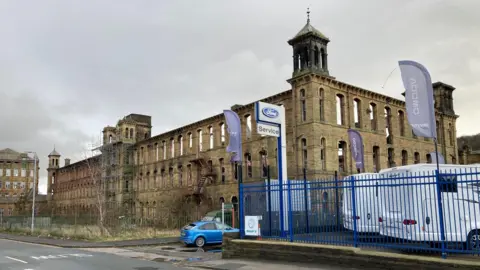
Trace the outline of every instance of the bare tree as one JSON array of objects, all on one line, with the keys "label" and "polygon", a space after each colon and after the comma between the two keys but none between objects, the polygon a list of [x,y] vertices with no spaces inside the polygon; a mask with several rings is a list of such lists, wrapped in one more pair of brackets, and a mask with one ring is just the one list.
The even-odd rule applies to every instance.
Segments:
[{"label": "bare tree", "polygon": [[88,180],[93,192],[93,197],[95,205],[97,211],[98,225],[101,231],[102,235],[110,236],[111,234],[106,225],[107,209],[107,184],[103,176],[105,171],[105,165],[103,161],[103,154],[98,151],[97,148],[91,147],[93,148],[86,152],[84,159],[84,161],[87,167],[88,176]]}]

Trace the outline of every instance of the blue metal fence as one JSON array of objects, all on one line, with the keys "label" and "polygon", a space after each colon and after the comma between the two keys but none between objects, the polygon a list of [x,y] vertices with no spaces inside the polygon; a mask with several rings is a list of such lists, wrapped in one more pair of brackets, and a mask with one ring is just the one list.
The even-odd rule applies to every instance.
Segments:
[{"label": "blue metal fence", "polygon": [[467,168],[452,170],[442,167],[440,171],[434,170],[426,172],[411,173],[398,170],[376,174],[359,174],[339,179],[335,177],[313,180],[290,180],[280,184],[278,180],[266,180],[255,183],[245,183],[241,185],[240,195],[243,200],[241,212],[242,216],[260,216],[261,237],[285,241],[376,248],[419,253],[432,252],[444,256],[448,253],[459,253],[480,254],[480,171],[474,168]]}]

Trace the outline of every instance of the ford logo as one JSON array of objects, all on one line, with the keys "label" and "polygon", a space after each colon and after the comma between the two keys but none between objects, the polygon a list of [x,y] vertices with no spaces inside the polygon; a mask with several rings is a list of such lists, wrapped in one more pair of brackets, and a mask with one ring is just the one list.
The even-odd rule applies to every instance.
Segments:
[{"label": "ford logo", "polygon": [[275,118],[279,116],[279,112],[276,109],[272,108],[266,107],[262,109],[262,111],[263,115],[264,115],[269,118]]}]

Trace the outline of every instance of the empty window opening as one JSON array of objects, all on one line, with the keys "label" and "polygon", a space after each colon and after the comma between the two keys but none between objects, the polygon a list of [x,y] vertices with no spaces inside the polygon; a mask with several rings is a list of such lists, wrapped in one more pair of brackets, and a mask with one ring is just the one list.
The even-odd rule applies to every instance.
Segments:
[{"label": "empty window opening", "polygon": [[354,124],[356,128],[361,128],[361,101],[357,98],[353,100],[354,114]]},{"label": "empty window opening", "polygon": [[319,107],[320,121],[325,121],[324,114],[324,89],[320,88],[322,89],[319,89]]},{"label": "empty window opening", "polygon": [[326,140],[325,138],[321,138],[320,149],[321,147],[320,151],[321,169],[324,170],[326,170]]},{"label": "empty window opening", "polygon": [[247,115],[245,116],[246,126],[245,130],[246,134],[246,138],[249,139],[251,138],[252,132],[252,128],[251,115]]},{"label": "empty window opening", "polygon": [[402,150],[402,166],[408,165],[408,152],[406,150]]},{"label": "empty window opening", "polygon": [[339,168],[339,172],[345,172],[346,170],[346,155],[347,145],[345,141],[340,141],[338,145],[338,158]]},{"label": "empty window opening", "polygon": [[344,96],[340,94],[337,94],[336,97],[336,105],[337,123],[339,125],[345,125],[345,103]]},{"label": "empty window opening", "polygon": [[197,132],[198,138],[198,149],[199,151],[203,151],[203,136],[202,131],[200,128]]},{"label": "empty window opening", "polygon": [[377,129],[377,107],[375,103],[370,103],[369,108],[369,113],[371,128],[372,131],[376,131]]},{"label": "empty window opening", "polygon": [[209,128],[209,149],[213,149],[214,147],[214,131],[212,126],[210,127]]},{"label": "empty window opening", "polygon": [[225,124],[223,123],[220,124],[221,138],[221,142],[223,146],[225,142]]},{"label": "empty window opening", "polygon": [[307,141],[305,138],[304,138],[303,137],[301,141],[302,153],[302,157],[303,169],[305,169],[307,168],[308,160]]},{"label": "empty window opening", "polygon": [[302,89],[300,91],[300,107],[301,121],[306,121],[306,98],[305,91],[306,90]]},{"label": "empty window opening", "polygon": [[403,111],[399,110],[398,113],[399,129],[400,136],[405,136],[405,115]]},{"label": "empty window opening", "polygon": [[388,159],[388,166],[389,168],[396,167],[395,160],[395,155],[394,150],[393,148],[389,148],[387,149]]}]

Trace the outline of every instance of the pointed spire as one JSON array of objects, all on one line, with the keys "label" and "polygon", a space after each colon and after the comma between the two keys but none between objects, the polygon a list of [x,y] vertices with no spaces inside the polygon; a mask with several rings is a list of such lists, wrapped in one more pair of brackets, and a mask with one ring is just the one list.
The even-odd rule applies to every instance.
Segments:
[{"label": "pointed spire", "polygon": [[60,156],[60,155],[56,150],[55,146],[54,144],[54,148],[53,151],[49,154],[49,158],[51,156]]},{"label": "pointed spire", "polygon": [[307,11],[307,24],[311,23],[310,22],[310,11],[308,6]]}]

